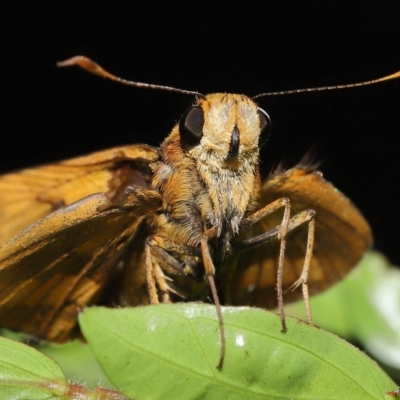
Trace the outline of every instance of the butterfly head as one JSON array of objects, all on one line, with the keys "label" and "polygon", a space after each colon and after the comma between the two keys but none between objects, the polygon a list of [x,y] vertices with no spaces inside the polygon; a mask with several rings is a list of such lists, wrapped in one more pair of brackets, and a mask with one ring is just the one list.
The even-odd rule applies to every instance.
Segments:
[{"label": "butterfly head", "polygon": [[197,162],[199,166],[205,167],[213,172],[224,173],[224,170],[241,170],[255,165],[258,161],[259,148],[266,142],[269,136],[271,123],[268,115],[249,98],[242,95],[216,93],[199,98],[195,105],[188,109],[183,115],[179,124],[179,132],[182,145]]}]

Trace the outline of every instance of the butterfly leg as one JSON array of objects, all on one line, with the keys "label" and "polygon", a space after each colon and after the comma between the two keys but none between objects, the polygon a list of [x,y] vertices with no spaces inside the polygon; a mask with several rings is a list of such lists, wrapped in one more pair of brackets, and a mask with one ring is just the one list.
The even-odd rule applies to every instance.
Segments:
[{"label": "butterfly leg", "polygon": [[302,288],[303,298],[305,303],[306,315],[307,322],[310,323],[312,322],[311,310],[309,298],[308,285],[308,276],[310,264],[312,256],[313,247],[315,234],[315,220],[313,217],[309,222],[307,240],[305,257],[302,272],[299,279],[293,284],[292,284],[288,290],[294,290],[302,284]]},{"label": "butterfly leg", "polygon": [[256,223],[269,214],[281,207],[285,207],[282,223],[269,231],[250,239],[247,239],[235,244],[233,248],[246,248],[258,245],[269,241],[276,238],[281,241],[279,258],[277,276],[277,287],[278,307],[281,318],[282,330],[285,331],[286,329],[285,317],[283,307],[283,300],[282,283],[284,254],[286,243],[286,234],[298,226],[306,222],[309,222],[307,243],[306,248],[306,252],[302,272],[300,278],[292,285],[291,289],[296,289],[301,283],[303,296],[305,304],[307,321],[311,324],[311,313],[309,301],[308,284],[308,275],[311,258],[314,239],[315,223],[314,218],[315,212],[312,210],[307,210],[297,214],[290,219],[290,205],[288,199],[282,198],[268,205],[242,221],[241,228]]},{"label": "butterfly leg", "polygon": [[170,303],[170,293],[173,293],[179,297],[184,298],[186,297],[180,293],[172,288],[168,283],[168,281],[174,281],[163,272],[166,272],[172,275],[184,275],[189,272],[187,267],[185,270],[185,264],[179,261],[165,250],[161,248],[156,246],[152,246],[151,248],[154,273],[157,286],[162,294],[162,303]]},{"label": "butterfly leg", "polygon": [[161,293],[161,302],[164,303],[170,303],[170,293],[175,291],[168,285],[167,279],[168,280],[167,276],[164,273],[162,269],[159,265],[155,264],[153,270],[153,275],[158,288]]},{"label": "butterfly leg", "polygon": [[200,248],[196,247],[179,244],[163,237],[155,235],[151,236],[146,239],[145,248],[146,272],[150,299],[152,304],[157,304],[159,303],[155,281],[155,272],[152,261],[152,247],[158,247],[169,252],[173,252],[189,256],[202,257],[207,278],[209,282],[214,301],[216,307],[220,330],[221,342],[221,350],[219,363],[217,367],[222,370],[225,351],[225,336],[221,308],[214,279],[215,269],[210,252],[208,242],[212,238],[217,234],[217,228],[211,228],[203,233],[200,244]]},{"label": "butterfly leg", "polygon": [[253,214],[241,221],[241,227],[252,225],[256,223],[268,215],[283,207],[284,207],[284,213],[283,218],[278,230],[277,235],[278,240],[280,240],[280,248],[278,265],[276,290],[277,290],[278,307],[281,318],[282,331],[286,331],[286,325],[283,307],[282,276],[283,278],[283,266],[286,244],[286,235],[288,231],[288,226],[290,218],[290,202],[288,198],[281,198],[267,205]]},{"label": "butterfly leg", "polygon": [[207,278],[209,282],[212,294],[216,308],[219,325],[221,341],[221,346],[220,359],[217,368],[222,370],[225,353],[225,336],[224,329],[223,320],[220,303],[214,277],[215,273],[215,269],[214,264],[211,257],[208,243],[210,239],[216,236],[217,232],[217,227],[213,227],[203,233],[201,241],[201,249],[203,261]]},{"label": "butterfly leg", "polygon": [[[182,245],[158,235],[152,235],[147,238],[145,244],[145,254],[146,276],[151,304],[158,304],[159,302],[156,286],[156,270],[152,260],[152,254],[155,248],[159,248],[168,252],[173,252],[185,255],[199,257],[201,256],[201,252],[199,248],[192,246]],[[170,255],[167,260],[172,263],[171,268],[179,270],[179,263]]]}]

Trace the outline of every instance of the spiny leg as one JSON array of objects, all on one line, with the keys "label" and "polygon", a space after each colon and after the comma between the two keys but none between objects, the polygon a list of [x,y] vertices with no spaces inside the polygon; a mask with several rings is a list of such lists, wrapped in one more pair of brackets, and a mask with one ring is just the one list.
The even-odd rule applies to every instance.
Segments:
[{"label": "spiny leg", "polygon": [[302,292],[305,305],[306,313],[306,319],[308,323],[312,323],[311,309],[310,304],[308,286],[308,277],[310,264],[312,256],[313,247],[315,234],[315,220],[314,218],[309,221],[307,240],[306,251],[302,272],[299,279],[293,284],[291,286],[288,290],[295,290],[301,283],[302,287]]},{"label": "spiny leg", "polygon": [[287,198],[281,198],[265,206],[242,221],[241,226],[246,226],[254,224],[263,218],[281,208],[284,207],[284,213],[277,235],[278,240],[280,240],[280,247],[278,264],[277,275],[277,282],[276,287],[277,293],[278,307],[281,320],[282,331],[286,331],[286,325],[283,304],[283,292],[282,288],[283,274],[283,267],[286,244],[286,235],[287,235],[290,217],[290,200]]},{"label": "spiny leg", "polygon": [[[201,253],[200,249],[192,246],[188,246],[176,243],[160,236],[154,235],[147,237],[145,243],[145,254],[146,276],[151,304],[159,304],[159,301],[155,281],[160,274],[156,271],[156,267],[153,266],[152,253],[152,247],[156,246],[164,250],[186,255],[200,257]],[[173,269],[179,269],[179,264],[176,260],[171,267]],[[171,255],[168,261],[174,260],[174,259]]]},{"label": "spiny leg", "polygon": [[185,296],[174,289],[166,282],[170,281],[174,281],[169,276],[165,275],[164,271],[172,275],[187,275],[190,270],[189,268],[185,268],[185,264],[179,261],[165,250],[161,248],[156,246],[151,246],[152,256],[152,262],[156,261],[154,268],[154,272],[157,286],[160,290],[162,294],[162,303],[170,303],[170,293],[173,293],[184,300]]},{"label": "spiny leg", "polygon": [[[292,290],[302,284],[302,292],[305,304],[307,322],[312,323],[308,289],[308,275],[312,254],[314,240],[315,226],[315,211],[311,210],[306,210],[297,214],[289,219],[285,235],[289,232],[305,222],[309,222],[306,252],[302,272],[300,277],[291,287]],[[235,243],[232,246],[234,250],[240,250],[253,247],[262,244],[266,243],[282,235],[282,224],[258,236]],[[283,301],[279,298],[282,294],[282,263],[281,259],[282,255],[280,251],[279,259],[277,285],[278,293],[278,303],[282,326],[282,330],[286,330],[285,317],[283,307]],[[253,218],[254,214],[245,220],[245,226],[250,225],[249,220],[253,223],[255,223],[268,214],[269,205],[255,213],[257,218]],[[281,252],[282,250],[282,240],[281,242]],[[265,213],[265,208],[268,211]],[[275,202],[270,204],[274,205]]]},{"label": "spiny leg", "polygon": [[153,269],[153,275],[155,279],[157,286],[159,289],[161,293],[161,299],[162,303],[169,303],[171,302],[170,297],[170,292],[177,293],[168,285],[167,280],[167,278],[162,269],[159,265],[156,264]]}]

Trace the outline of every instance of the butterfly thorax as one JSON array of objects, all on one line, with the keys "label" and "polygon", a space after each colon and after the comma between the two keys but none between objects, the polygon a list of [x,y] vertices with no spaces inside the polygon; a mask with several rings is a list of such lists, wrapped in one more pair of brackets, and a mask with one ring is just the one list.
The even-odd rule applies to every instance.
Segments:
[{"label": "butterfly thorax", "polygon": [[[160,150],[160,162],[153,164],[153,186],[161,193],[163,201],[162,208],[154,221],[156,233],[182,244],[198,246],[204,231],[213,227],[217,227],[217,238],[211,243],[211,247],[218,248],[218,253],[224,254],[230,238],[238,232],[241,218],[255,208],[260,186],[260,179],[258,169],[258,157],[259,121],[255,104],[245,96],[234,95],[214,94],[200,100],[197,104],[204,112],[204,122],[201,139],[197,145],[190,147],[182,143],[179,124],[175,127],[170,135],[163,143]],[[233,157],[229,155],[232,148],[232,136],[236,129],[237,150]]]}]

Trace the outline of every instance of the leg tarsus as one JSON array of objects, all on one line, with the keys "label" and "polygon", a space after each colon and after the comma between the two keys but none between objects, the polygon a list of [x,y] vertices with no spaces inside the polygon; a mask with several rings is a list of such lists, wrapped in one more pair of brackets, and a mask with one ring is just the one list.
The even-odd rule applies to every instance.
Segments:
[{"label": "leg tarsus", "polygon": [[308,276],[312,253],[314,240],[315,226],[315,211],[308,209],[290,217],[290,207],[288,199],[282,198],[268,205],[242,221],[242,227],[246,227],[258,222],[259,220],[283,206],[285,206],[285,210],[282,223],[269,231],[255,237],[243,240],[240,242],[234,243],[232,247],[236,250],[246,249],[266,243],[276,238],[281,241],[277,274],[277,284],[276,288],[277,292],[278,304],[282,327],[282,331],[286,331],[286,326],[283,305],[283,294],[282,290],[283,270],[283,263],[286,244],[286,237],[287,233],[304,223],[309,222],[306,252],[302,272],[299,279],[290,286],[289,290],[293,290],[301,285],[306,311],[307,322],[311,323],[311,313],[308,288]]},{"label": "leg tarsus", "polygon": [[284,215],[277,236],[278,240],[280,240],[280,248],[278,265],[277,278],[277,287],[276,285],[277,293],[278,307],[281,320],[282,331],[286,331],[286,325],[284,309],[283,298],[282,284],[283,278],[283,268],[284,260],[286,245],[286,236],[288,232],[289,223],[290,219],[290,203],[287,198],[283,198],[282,200],[285,207]]},{"label": "leg tarsus", "polygon": [[217,234],[217,228],[214,227],[204,232],[201,241],[201,248],[206,275],[210,286],[217,314],[219,325],[221,343],[220,352],[220,358],[217,367],[220,370],[222,370],[225,354],[225,348],[226,344],[222,313],[219,299],[215,283],[214,277],[215,273],[215,269],[210,253],[209,249],[208,240],[213,237]]},{"label": "leg tarsus", "polygon": [[308,231],[306,251],[303,267],[301,274],[298,280],[291,285],[288,290],[293,291],[301,285],[302,289],[303,299],[305,304],[306,318],[308,323],[312,323],[311,311],[310,304],[308,286],[308,277],[314,241],[315,229],[315,220],[313,217],[309,222]]},{"label": "leg tarsus", "polygon": [[225,353],[226,342],[225,335],[223,320],[221,308],[215,283],[214,276],[208,273],[207,276],[210,286],[214,302],[216,309],[219,326],[221,344],[220,349],[220,358],[217,367],[220,370],[222,370],[224,361]]}]

